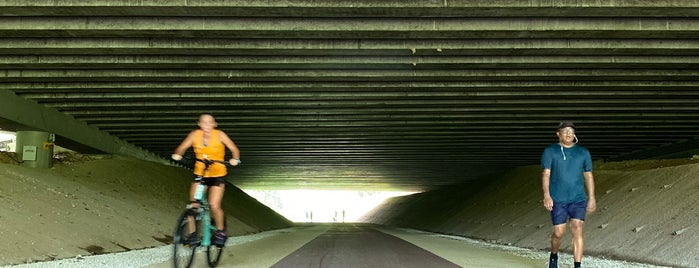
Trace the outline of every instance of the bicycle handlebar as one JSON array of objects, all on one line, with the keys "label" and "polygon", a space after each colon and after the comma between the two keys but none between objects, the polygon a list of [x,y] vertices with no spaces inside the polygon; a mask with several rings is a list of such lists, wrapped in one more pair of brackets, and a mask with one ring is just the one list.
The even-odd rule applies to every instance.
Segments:
[{"label": "bicycle handlebar", "polygon": [[186,164],[186,166],[189,166],[195,162],[200,162],[204,163],[205,167],[205,171],[209,166],[214,163],[218,163],[223,164],[227,167],[234,167],[238,166],[242,163],[238,158],[238,165],[231,165],[229,161],[216,160],[210,159],[201,159],[184,156],[179,160],[174,160],[181,163]]},{"label": "bicycle handlebar", "polygon": [[[233,167],[235,166],[231,165],[229,161],[216,160],[208,159],[200,159],[196,158],[194,159],[198,162],[201,162],[205,164],[205,167],[207,167],[214,163],[219,163],[223,164],[228,167]],[[238,160],[238,165],[240,165],[240,160]]]}]

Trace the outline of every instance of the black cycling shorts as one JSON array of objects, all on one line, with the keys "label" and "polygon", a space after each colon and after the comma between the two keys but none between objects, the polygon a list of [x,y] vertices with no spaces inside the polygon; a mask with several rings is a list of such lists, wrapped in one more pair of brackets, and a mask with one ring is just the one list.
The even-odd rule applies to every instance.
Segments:
[{"label": "black cycling shorts", "polygon": [[[207,186],[216,186],[225,185],[225,177],[205,177],[204,179],[203,177],[204,184]],[[200,177],[195,177],[195,180],[193,181],[197,182],[197,179]]]}]

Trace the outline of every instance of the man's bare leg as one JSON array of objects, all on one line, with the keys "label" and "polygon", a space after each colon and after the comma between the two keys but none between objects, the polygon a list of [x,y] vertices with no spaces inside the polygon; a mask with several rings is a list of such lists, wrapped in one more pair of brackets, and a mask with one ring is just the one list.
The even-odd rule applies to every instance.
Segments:
[{"label": "man's bare leg", "polygon": [[565,223],[556,225],[553,227],[553,232],[551,236],[551,255],[549,261],[549,268],[557,268],[558,258],[558,252],[561,245],[561,241],[564,234],[566,230],[566,225]]},{"label": "man's bare leg", "polygon": [[561,245],[561,240],[566,230],[566,224],[564,223],[565,224],[561,224],[553,226],[553,232],[551,238],[551,253],[556,254],[557,254],[559,249]]},{"label": "man's bare leg", "polygon": [[572,242],[574,257],[574,262],[581,262],[583,254],[584,246],[583,231],[584,221],[576,219],[571,219],[571,230],[573,238]]}]

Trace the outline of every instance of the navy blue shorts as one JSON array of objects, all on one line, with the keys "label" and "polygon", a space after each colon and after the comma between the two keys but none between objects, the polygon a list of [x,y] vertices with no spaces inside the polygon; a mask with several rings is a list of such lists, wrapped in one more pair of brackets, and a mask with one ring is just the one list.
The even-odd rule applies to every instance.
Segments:
[{"label": "navy blue shorts", "polygon": [[577,219],[583,221],[585,220],[585,217],[587,208],[587,204],[586,200],[581,202],[571,203],[554,203],[553,208],[551,212],[551,216],[553,225],[557,225],[566,223],[570,219]]}]

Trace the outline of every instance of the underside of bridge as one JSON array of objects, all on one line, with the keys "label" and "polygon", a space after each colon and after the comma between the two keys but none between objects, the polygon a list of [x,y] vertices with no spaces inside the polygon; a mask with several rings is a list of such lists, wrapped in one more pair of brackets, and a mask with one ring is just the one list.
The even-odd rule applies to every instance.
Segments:
[{"label": "underside of bridge", "polygon": [[[243,165],[235,171],[235,183],[246,187],[299,188],[393,187],[399,189],[423,190],[467,182],[517,166],[537,164],[544,146],[557,141],[554,128],[561,119],[576,121],[580,143],[589,148],[595,160],[690,156],[699,152],[699,1],[547,1],[440,0],[436,1],[260,1],[224,0],[152,1],[0,0],[0,91],[13,94],[49,111],[59,114],[166,158],[195,125],[199,113],[213,113],[222,129],[232,137],[241,150]],[[87,152],[104,151],[74,132],[49,129],[23,119],[15,107],[0,119],[0,127],[6,130],[40,129],[57,133],[59,145]],[[17,102],[5,96],[0,105],[6,107]]]}]

